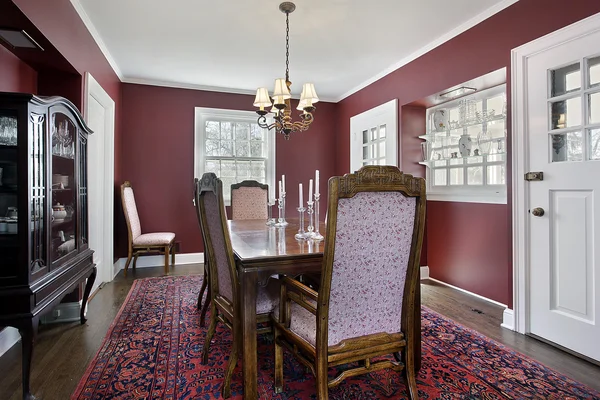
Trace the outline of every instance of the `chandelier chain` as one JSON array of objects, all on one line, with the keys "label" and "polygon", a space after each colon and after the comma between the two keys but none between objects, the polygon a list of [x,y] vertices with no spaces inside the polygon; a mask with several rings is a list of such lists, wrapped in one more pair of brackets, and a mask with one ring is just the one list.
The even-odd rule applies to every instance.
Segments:
[{"label": "chandelier chain", "polygon": [[289,80],[289,12],[286,12],[286,82],[290,81]]}]

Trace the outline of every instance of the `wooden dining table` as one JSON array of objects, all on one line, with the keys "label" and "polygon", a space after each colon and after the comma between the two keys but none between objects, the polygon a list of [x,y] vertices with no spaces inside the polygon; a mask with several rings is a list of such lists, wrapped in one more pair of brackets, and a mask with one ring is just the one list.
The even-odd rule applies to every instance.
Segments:
[{"label": "wooden dining table", "polygon": [[[244,385],[244,399],[258,399],[257,386],[257,334],[256,301],[258,285],[265,285],[272,275],[283,274],[295,276],[305,273],[321,271],[323,257],[324,241],[302,240],[296,240],[295,235],[298,231],[299,225],[297,220],[288,220],[288,225],[284,227],[267,226],[264,220],[229,220],[228,225],[239,278],[239,294],[241,307],[242,343],[242,365]],[[418,304],[415,308],[416,322],[415,333],[419,339],[415,344],[415,368],[420,367],[420,290],[418,290]]]}]

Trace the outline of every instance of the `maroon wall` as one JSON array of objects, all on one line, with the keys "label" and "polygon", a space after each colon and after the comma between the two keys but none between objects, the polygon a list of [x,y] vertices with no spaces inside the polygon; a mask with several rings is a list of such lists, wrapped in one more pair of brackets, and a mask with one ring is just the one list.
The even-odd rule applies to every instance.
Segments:
[{"label": "maroon wall", "polygon": [[[122,90],[123,110],[122,127],[124,134],[122,138],[122,179],[131,181],[136,195],[136,201],[143,231],[171,231],[176,233],[176,240],[181,242],[180,252],[187,253],[203,251],[202,243],[196,215],[192,203],[193,194],[194,138],[194,107],[204,107],[243,110],[252,110],[253,96],[132,84],[124,84]],[[286,186],[289,198],[298,199],[298,185],[300,181],[307,183],[314,175],[314,170],[319,168],[321,175],[321,192],[326,193],[327,178],[333,174],[335,167],[335,104],[319,103],[315,112],[315,121],[306,133],[292,133],[289,142],[279,135],[276,141],[276,172],[278,177],[282,174],[286,174]],[[120,232],[119,255],[126,256],[126,226],[122,220],[118,227]],[[292,211],[292,207],[287,207],[288,213]]]},{"label": "maroon wall", "polygon": [[[348,171],[350,146],[348,134],[350,117],[395,98],[399,100],[400,135],[403,154],[401,168],[408,172],[418,170],[419,152],[415,151],[415,134],[402,131],[404,124],[403,106],[409,103],[500,68],[510,66],[510,51],[514,48],[600,11],[600,1],[578,0],[567,2],[563,0],[521,0],[513,5],[403,67],[393,72],[340,102],[338,113],[337,146],[338,152],[336,171],[342,173]],[[512,279],[510,206],[478,205],[443,202],[428,202],[428,261],[431,276],[503,303],[512,305]],[[478,246],[488,250],[463,253],[454,250],[468,248],[478,234],[485,237],[486,241],[478,241]],[[479,224],[495,227],[492,232],[484,232],[473,227]],[[470,210],[468,223],[458,217],[465,217],[465,209]],[[488,257],[491,252],[497,252],[496,257]],[[507,162],[510,168],[511,158],[509,153]],[[509,145],[510,149],[510,118],[509,114]]]},{"label": "maroon wall", "polygon": [[37,72],[23,62],[4,47],[0,45],[0,91],[11,92],[37,93]]}]

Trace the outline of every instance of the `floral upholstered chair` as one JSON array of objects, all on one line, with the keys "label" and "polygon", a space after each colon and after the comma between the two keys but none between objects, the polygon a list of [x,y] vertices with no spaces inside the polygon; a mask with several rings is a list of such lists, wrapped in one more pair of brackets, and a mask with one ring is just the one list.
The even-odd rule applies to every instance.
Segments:
[{"label": "floral upholstered chair", "polygon": [[[210,289],[208,273],[207,253],[205,250],[204,255],[203,271],[204,275],[203,278],[203,282],[199,293],[197,305],[197,309],[201,310],[200,325],[203,328],[205,324],[205,319],[207,310],[210,303]],[[206,246],[206,240],[204,236],[202,228],[202,224],[200,214],[200,208],[198,207],[199,191],[200,187],[198,178],[194,178],[194,205],[195,207],[199,225],[202,234],[202,238],[205,248]],[[202,301],[205,291],[209,290],[208,292],[203,306]]]},{"label": "floral upholstered chair", "polygon": [[[275,341],[275,391],[279,393],[283,391],[283,346],[316,374],[317,399],[328,399],[328,388],[338,386],[345,378],[388,368],[404,372],[409,399],[418,399],[414,363],[414,340],[421,340],[414,335],[416,289],[419,282],[419,263],[423,237],[425,210],[425,180],[402,173],[396,166],[365,166],[355,173],[329,179],[328,215],[321,282],[318,292],[293,279],[284,278],[281,287],[281,303],[274,315]],[[333,377],[328,377],[328,367],[344,365],[343,372]]]},{"label": "floral upholstered chair", "polygon": [[[238,292],[238,277],[228,228],[222,189],[222,181],[213,173],[205,173],[200,180],[196,180],[196,204],[200,218],[200,223],[204,238],[208,270],[210,303],[210,324],[206,335],[202,358],[204,364],[208,363],[208,353],[211,342],[216,330],[217,322],[221,322],[233,331],[232,350],[222,389],[222,396],[227,399],[231,394],[230,384],[233,371],[236,365],[242,342],[241,319],[241,311]],[[258,323],[270,322],[270,314],[278,302],[279,290],[279,284],[273,279],[269,279],[266,287],[258,286],[256,310]],[[270,327],[256,330],[260,333],[268,332],[272,329]]]},{"label": "floral upholstered chair", "polygon": [[133,269],[135,269],[137,259],[139,255],[146,253],[157,253],[164,254],[164,260],[165,274],[169,273],[169,255],[171,255],[171,263],[175,265],[175,248],[174,244],[175,234],[171,232],[142,233],[141,225],[137,209],[133,190],[129,181],[125,181],[121,186],[121,194],[122,204],[128,230],[128,256],[124,270],[124,274],[126,277],[128,268],[133,258]]},{"label": "floral upholstered chair", "polygon": [[257,219],[262,219],[267,220],[268,216],[268,185],[260,183],[254,180],[247,180],[231,185],[231,198],[232,220]]}]

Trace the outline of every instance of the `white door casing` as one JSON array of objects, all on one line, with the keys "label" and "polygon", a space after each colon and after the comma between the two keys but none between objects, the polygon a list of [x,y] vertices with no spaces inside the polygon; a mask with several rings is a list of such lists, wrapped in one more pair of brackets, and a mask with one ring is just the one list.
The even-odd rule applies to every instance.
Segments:
[{"label": "white door casing", "polygon": [[[533,334],[600,362],[600,346],[596,345],[600,333],[600,259],[595,256],[595,249],[600,247],[600,219],[594,217],[600,210],[600,161],[588,159],[587,148],[591,142],[587,135],[588,121],[588,93],[599,93],[598,87],[587,89],[587,77],[586,58],[600,55],[600,13],[516,49],[512,52],[513,176],[513,240],[515,329],[519,332]],[[553,82],[550,71],[580,63],[580,89],[555,97],[550,101],[549,85]],[[552,109],[551,103],[580,97],[581,107],[567,105],[567,112],[579,114],[573,123],[561,123],[559,128],[550,126]],[[544,172],[544,181],[525,182],[524,175],[528,171]],[[570,145],[568,133],[575,138],[574,132],[581,132],[581,144]],[[543,217],[534,217],[529,211],[539,206],[545,210]],[[562,161],[568,147],[575,160],[581,155],[579,161]],[[551,134],[565,134],[556,136],[554,146]]]},{"label": "white door casing", "polygon": [[350,172],[356,171],[364,165],[364,160],[372,159],[374,163],[399,166],[400,165],[398,145],[398,120],[397,116],[398,110],[397,98],[350,118]]},{"label": "white door casing", "polygon": [[90,248],[94,251],[94,261],[98,269],[97,277],[92,292],[103,282],[110,282],[114,278],[113,263],[113,226],[114,204],[114,141],[115,103],[90,73],[85,74],[85,97],[84,116],[89,126],[95,132],[88,138],[88,191],[89,237]]}]

